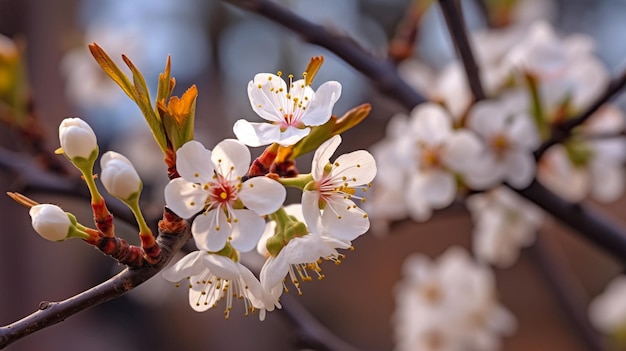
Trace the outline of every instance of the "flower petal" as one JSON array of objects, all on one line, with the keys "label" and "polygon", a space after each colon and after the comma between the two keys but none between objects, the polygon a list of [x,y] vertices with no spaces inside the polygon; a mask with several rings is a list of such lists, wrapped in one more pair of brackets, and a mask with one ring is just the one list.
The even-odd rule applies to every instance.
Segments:
[{"label": "flower petal", "polygon": [[513,151],[508,154],[506,160],[506,171],[505,180],[513,187],[517,189],[522,189],[528,186],[532,180],[535,174],[536,167],[534,159],[530,152],[518,151]]},{"label": "flower petal", "polygon": [[321,180],[323,176],[324,167],[329,163],[331,157],[336,150],[340,144],[342,140],[340,135],[335,135],[320,145],[316,151],[313,158],[312,165],[311,169],[313,178],[317,181]]},{"label": "flower petal", "polygon": [[275,95],[280,91],[287,91],[287,85],[281,77],[268,73],[260,73],[255,75],[254,79],[248,83],[248,95],[252,109],[261,117],[271,122],[279,122],[283,120],[283,114],[279,109],[283,106],[275,100]]},{"label": "flower petal", "polygon": [[341,94],[342,87],[340,83],[335,81],[329,81],[324,83],[318,88],[313,97],[311,102],[308,106],[306,111],[301,120],[306,126],[316,126],[324,124],[330,119],[334,105],[339,98]]},{"label": "flower petal", "polygon": [[425,103],[417,106],[411,113],[412,119],[410,123],[411,131],[419,141],[422,141],[429,146],[437,145],[445,141],[452,131],[452,121],[450,116],[440,105],[433,103]]},{"label": "flower petal", "polygon": [[360,150],[341,155],[335,160],[334,164],[338,165],[331,171],[333,178],[345,176],[350,184],[350,186],[357,186],[367,184],[373,180],[376,175],[377,169],[374,157],[368,152],[364,150]]},{"label": "flower petal", "polygon": [[231,233],[231,227],[223,210],[219,209],[213,209],[196,217],[192,224],[191,230],[198,249],[212,252],[216,252],[222,249]]},{"label": "flower petal", "polygon": [[170,181],[166,186],[164,190],[164,196],[167,207],[179,216],[183,218],[189,218],[191,217],[203,209],[205,201],[207,197],[207,192],[203,190],[201,186],[189,182],[182,178],[177,178]]},{"label": "flower petal", "polygon": [[[320,195],[318,191],[309,190],[307,191],[303,191],[302,196],[301,202],[302,204],[301,208],[300,215],[303,219],[310,232],[321,235],[321,231],[322,227],[321,222],[321,212],[319,206]],[[290,208],[291,210],[295,210],[297,208]],[[285,207],[286,211],[289,206]]]},{"label": "flower petal", "polygon": [[322,223],[325,228],[328,235],[343,241],[350,242],[366,232],[370,226],[370,222],[366,213],[360,208],[355,206],[353,202],[349,200],[333,203],[333,208],[336,212],[331,210],[329,203],[323,212],[321,219]]},{"label": "flower petal", "polygon": [[619,165],[608,164],[597,162],[592,165],[591,170],[592,174],[591,193],[595,200],[606,203],[614,201],[620,198],[624,191],[625,184],[624,183],[625,175],[621,164]]},{"label": "flower petal", "polygon": [[200,142],[193,140],[186,143],[176,151],[176,164],[178,173],[186,180],[193,183],[205,183],[211,181],[214,169],[212,163],[208,162],[211,158],[211,151],[206,149]]},{"label": "flower petal", "polygon": [[474,104],[468,113],[468,126],[484,139],[490,139],[495,135],[504,130],[507,119],[506,110],[501,103],[495,101],[483,100]]},{"label": "flower petal", "polygon": [[[261,270],[260,275],[260,281],[262,286],[267,290],[272,290],[280,284],[281,292],[282,290],[282,282],[284,278],[288,273],[289,267],[287,263],[286,256],[283,252],[284,252],[287,246],[282,249],[280,253],[275,257],[270,256],[266,261]],[[298,239],[292,239],[292,241]]]},{"label": "flower petal", "polygon": [[240,119],[233,125],[233,131],[239,141],[251,147],[256,147],[270,144],[279,140],[280,138],[280,128],[278,125],[265,123],[251,123],[244,119]]},{"label": "flower petal", "polygon": [[286,190],[283,185],[282,185],[276,181],[266,177],[254,177],[245,181],[239,191],[238,196],[245,206],[259,215],[263,215],[270,214],[278,210],[285,200],[286,194]]},{"label": "flower petal", "polygon": [[206,269],[202,262],[202,256],[207,255],[207,253],[202,251],[193,251],[185,256],[173,265],[166,269],[162,272],[162,276],[167,280],[173,282],[177,282],[188,277],[200,274]]},{"label": "flower petal", "polygon": [[233,139],[225,139],[216,145],[213,149],[211,160],[212,160],[217,172],[229,180],[234,180],[246,174],[251,162],[251,158],[249,150],[244,144],[237,140]]},{"label": "flower petal", "polygon": [[226,280],[238,280],[240,275],[240,271],[238,267],[236,262],[227,257],[219,255],[213,254],[206,254],[202,256],[205,267],[212,273],[217,277]]},{"label": "flower petal", "polygon": [[434,209],[440,209],[445,207],[452,203],[456,195],[456,181],[453,176],[453,175],[444,171],[435,170],[427,172],[421,172],[414,175],[410,181],[413,184],[409,186],[418,192],[412,194],[415,196],[420,196]]},{"label": "flower petal", "polygon": [[285,147],[293,145],[305,137],[310,133],[310,128],[302,128],[302,129],[290,126],[285,130],[279,133],[279,138],[275,142]]},{"label": "flower petal", "polygon": [[234,248],[242,252],[246,252],[252,250],[257,244],[265,228],[265,221],[259,215],[252,211],[243,209],[244,210],[233,210],[233,216],[237,221],[232,223],[231,243]]},{"label": "flower petal", "polygon": [[483,148],[483,145],[478,137],[474,133],[469,130],[461,130],[452,134],[445,143],[445,148],[442,156],[444,164],[451,169],[462,172],[472,167]]}]

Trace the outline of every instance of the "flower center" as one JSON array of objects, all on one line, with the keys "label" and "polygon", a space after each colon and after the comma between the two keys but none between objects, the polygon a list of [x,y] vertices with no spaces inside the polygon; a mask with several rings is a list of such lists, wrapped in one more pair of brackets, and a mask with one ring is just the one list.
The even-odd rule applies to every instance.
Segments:
[{"label": "flower center", "polygon": [[439,148],[435,147],[422,146],[422,148],[419,160],[419,164],[422,168],[427,169],[436,168],[441,167],[441,161],[440,152]]},{"label": "flower center", "polygon": [[[289,75],[288,89],[286,90],[281,86],[281,82],[275,82],[279,84],[277,87],[271,77],[267,77],[270,84],[270,90],[273,100],[273,104],[277,107],[283,118],[279,124],[282,129],[286,129],[291,126],[299,128],[303,126],[301,120],[313,96],[313,92],[311,88],[306,86],[303,80],[293,81],[293,75]],[[280,71],[276,73],[280,78],[283,74]],[[262,89],[263,85],[259,85],[259,88]]]},{"label": "flower center", "polygon": [[233,182],[229,181],[222,176],[219,175],[215,176],[216,182],[211,182],[205,185],[205,189],[209,192],[209,196],[207,198],[207,205],[209,209],[212,209],[219,206],[224,206],[228,208],[237,200],[237,196],[240,186],[240,182]]},{"label": "flower center", "polygon": [[497,155],[501,155],[505,153],[510,147],[510,143],[508,139],[505,135],[501,134],[499,134],[492,138],[491,142],[491,146],[494,151]]}]

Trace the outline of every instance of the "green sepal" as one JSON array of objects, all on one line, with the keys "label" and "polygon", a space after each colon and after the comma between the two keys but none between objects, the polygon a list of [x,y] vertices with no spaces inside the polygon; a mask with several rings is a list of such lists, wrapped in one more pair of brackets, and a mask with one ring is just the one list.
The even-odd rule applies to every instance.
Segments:
[{"label": "green sepal", "polygon": [[563,143],[569,159],[575,167],[585,167],[594,156],[593,150],[587,142],[583,140],[571,139]]},{"label": "green sepal", "polygon": [[543,109],[544,108],[541,100],[538,88],[538,83],[537,78],[530,74],[526,74],[526,81],[527,81],[531,97],[531,113],[536,126],[542,141],[545,140],[550,136],[550,128]]},{"label": "green sepal", "polygon": [[71,159],[65,154],[64,154],[75,166],[77,168],[86,176],[92,173],[93,168],[96,160],[99,154],[99,148],[97,145],[96,148],[93,150],[88,158],[77,156]]},{"label": "green sepal", "polygon": [[277,179],[282,185],[290,187],[298,188],[302,190],[308,184],[313,180],[312,174],[301,174],[295,177],[281,178]]},{"label": "green sepal", "polygon": [[78,222],[75,216],[69,212],[65,212],[70,220],[71,224],[72,224],[69,229],[66,238],[58,241],[63,241],[67,239],[72,238],[89,239],[90,237],[89,235],[78,227],[83,227]]},{"label": "green sepal", "polygon": [[239,252],[232,246],[230,242],[226,242],[225,246],[220,250],[216,252],[212,252],[210,253],[230,258],[232,261],[237,262],[239,261]]}]

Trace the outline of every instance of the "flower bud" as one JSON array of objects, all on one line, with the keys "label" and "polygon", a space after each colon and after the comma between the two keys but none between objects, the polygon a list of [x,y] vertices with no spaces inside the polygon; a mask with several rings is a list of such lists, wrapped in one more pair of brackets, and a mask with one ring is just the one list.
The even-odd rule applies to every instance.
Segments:
[{"label": "flower bud", "polygon": [[90,159],[94,151],[98,149],[97,140],[94,132],[90,126],[86,122],[79,118],[66,118],[61,123],[59,127],[59,138],[62,149],[66,156],[71,160],[77,157],[81,157],[85,159]]},{"label": "flower bud", "polygon": [[142,187],[142,182],[132,163],[124,156],[118,153],[112,151],[108,151],[101,157],[101,173],[100,178],[107,191],[112,195],[122,200],[128,200],[132,195],[141,191]]},{"label": "flower bud", "polygon": [[29,212],[32,219],[32,226],[39,235],[45,239],[52,241],[60,241],[65,239],[68,237],[73,226],[68,214],[63,211],[60,207],[50,204],[40,204],[32,207]]}]

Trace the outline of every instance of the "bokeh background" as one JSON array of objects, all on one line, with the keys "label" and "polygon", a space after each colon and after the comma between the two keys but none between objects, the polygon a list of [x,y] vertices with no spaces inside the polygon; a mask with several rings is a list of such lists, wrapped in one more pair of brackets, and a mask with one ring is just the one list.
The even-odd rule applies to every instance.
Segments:
[{"label": "bokeh background", "polygon": [[[86,44],[96,41],[115,59],[125,52],[142,71],[150,86],[156,87],[157,75],[163,68],[167,54],[172,55],[172,73],[177,79],[176,96],[192,84],[199,86],[195,137],[210,147],[225,137],[232,137],[231,125],[240,117],[255,118],[246,96],[246,85],[255,73],[280,71],[300,75],[311,56],[323,54],[327,59],[316,81],[340,80],[344,91],[334,111],[339,115],[359,104],[370,101],[373,112],[363,124],[346,133],[339,152],[368,147],[383,137],[386,121],[403,107],[378,93],[362,75],[325,50],[302,42],[297,36],[264,19],[215,0],[56,0],[0,0],[0,34],[23,39],[27,45],[25,58],[36,109],[49,134],[48,149],[58,148],[57,125],[64,117],[79,116],[89,121],[98,134],[101,150],[115,150],[130,157],[147,185],[142,197],[148,218],[157,218],[164,204],[161,191],[167,179],[161,156],[137,107],[112,83],[103,78],[99,68],[89,55]],[[270,313],[263,323],[254,316],[244,317],[236,305],[230,319],[225,321],[220,309],[199,314],[187,306],[187,292],[157,277],[124,297],[93,308],[8,346],[9,351],[58,350],[297,350],[297,337],[291,324],[280,312]],[[437,213],[430,222],[419,224],[407,220],[393,224],[387,236],[372,231],[358,239],[341,265],[323,264],[326,279],[304,284],[299,301],[319,320],[346,341],[363,350],[388,350],[393,347],[391,317],[394,308],[393,293],[404,257],[415,252],[435,257],[453,245],[471,247],[471,222],[466,209],[457,205]],[[0,325],[8,324],[34,311],[42,300],[59,301],[101,282],[120,270],[110,259],[77,240],[58,244],[41,240],[32,229],[27,211],[5,196],[0,196]],[[504,340],[503,350],[585,350],[529,252],[525,250],[517,264],[505,270],[495,269],[501,301],[515,314],[519,323],[517,334]],[[283,0],[285,4],[308,19],[349,34],[376,55],[382,56],[410,0]],[[626,52],[626,0],[563,0],[554,2],[549,17],[559,33],[584,32],[596,38],[598,54],[614,74],[624,67]],[[553,220],[547,220],[540,234],[562,262],[575,273],[580,290],[588,297],[596,295],[622,269],[612,260]],[[422,21],[419,49],[427,63],[440,67],[455,56],[439,10],[435,5]],[[39,201],[61,204],[85,223],[90,221],[89,200],[34,191],[28,195]],[[3,192],[23,189],[23,181],[10,171],[0,169],[0,188]],[[3,124],[0,128],[0,146],[15,151],[24,150],[19,138]],[[624,224],[626,199],[602,208]],[[471,1],[463,0],[470,27],[484,25]],[[133,243],[137,240],[134,228],[117,220],[118,234]],[[308,159],[299,163],[301,170],[308,171]]]}]

